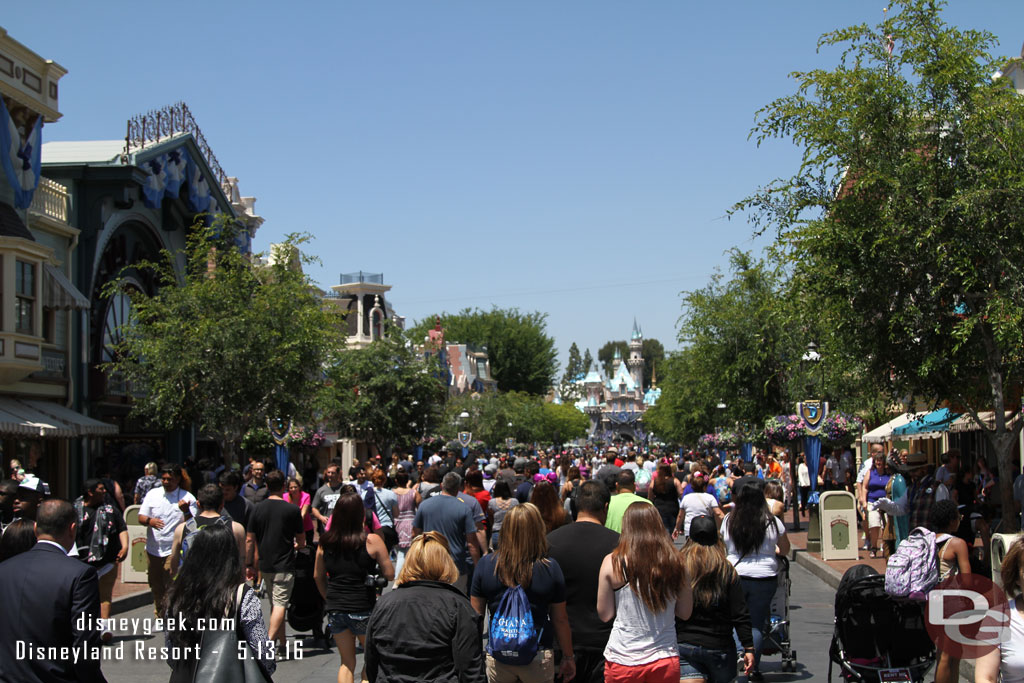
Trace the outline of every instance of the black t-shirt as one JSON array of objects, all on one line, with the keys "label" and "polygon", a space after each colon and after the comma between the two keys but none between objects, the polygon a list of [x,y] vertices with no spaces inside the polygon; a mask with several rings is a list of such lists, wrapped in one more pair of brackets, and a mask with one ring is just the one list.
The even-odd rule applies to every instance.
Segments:
[{"label": "black t-shirt", "polygon": [[[115,561],[116,555],[121,549],[120,532],[127,529],[126,524],[121,514],[117,514],[117,507],[113,506],[116,513],[108,517],[113,524],[107,546],[101,560],[90,564],[101,566]],[[84,560],[88,555],[94,528],[97,508],[86,505],[83,509],[84,518],[81,522],[77,532],[76,543],[79,553],[79,557]]]},{"label": "black t-shirt", "polygon": [[617,547],[620,534],[597,523],[585,522],[563,526],[548,534],[549,556],[556,560],[562,571],[566,585],[566,603],[574,648],[604,650],[614,622],[602,622],[597,613],[596,608],[599,572],[604,557]]},{"label": "black t-shirt", "polygon": [[299,507],[278,498],[269,498],[254,507],[250,516],[248,532],[255,534],[259,553],[259,571],[264,572],[290,572],[295,570],[294,542],[296,535],[303,533],[303,524]]},{"label": "black t-shirt", "polygon": [[[553,603],[561,603],[566,601],[566,588],[565,581],[557,560],[550,559],[546,561],[538,561],[534,564],[530,586],[523,587],[531,606],[535,626],[543,627],[540,642],[542,648],[552,648],[554,636],[549,617],[549,605]],[[484,598],[487,602],[491,615],[495,613],[506,588],[495,574],[497,553],[490,553],[481,559],[473,574],[470,595]]]},{"label": "black t-shirt", "polygon": [[238,523],[246,530],[248,529],[249,521],[254,504],[242,495],[238,494],[232,501],[224,501],[223,507],[223,511],[229,515],[233,521]]}]

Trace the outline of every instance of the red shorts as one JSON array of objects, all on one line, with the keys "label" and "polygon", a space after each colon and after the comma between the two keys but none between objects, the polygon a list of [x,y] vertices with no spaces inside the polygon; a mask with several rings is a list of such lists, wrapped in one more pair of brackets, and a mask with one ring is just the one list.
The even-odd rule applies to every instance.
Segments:
[{"label": "red shorts", "polygon": [[605,683],[632,683],[636,682],[651,683],[678,683],[680,675],[679,662],[678,657],[666,657],[646,664],[631,666],[605,661],[604,677]]}]

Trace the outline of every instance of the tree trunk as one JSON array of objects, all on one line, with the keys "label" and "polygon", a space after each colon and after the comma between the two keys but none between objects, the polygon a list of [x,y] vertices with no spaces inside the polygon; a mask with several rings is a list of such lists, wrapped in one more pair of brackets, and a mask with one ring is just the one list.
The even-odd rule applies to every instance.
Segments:
[{"label": "tree trunk", "polygon": [[999,500],[1001,501],[1002,519],[1002,533],[1012,533],[1020,530],[1020,506],[1013,498],[1013,484],[1018,473],[1014,467],[1013,458],[1014,446],[1019,433],[1019,429],[1006,430],[1005,426],[1003,430],[986,431],[990,443],[997,454]]}]

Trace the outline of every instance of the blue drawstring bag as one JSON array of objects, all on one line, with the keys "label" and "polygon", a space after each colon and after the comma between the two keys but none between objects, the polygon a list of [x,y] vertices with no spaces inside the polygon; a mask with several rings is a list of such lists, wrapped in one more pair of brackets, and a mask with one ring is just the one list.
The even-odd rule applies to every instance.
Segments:
[{"label": "blue drawstring bag", "polygon": [[517,585],[506,589],[502,595],[496,611],[492,613],[489,628],[488,652],[496,661],[512,665],[526,665],[533,661],[538,651],[541,632],[536,629],[529,601],[523,588]]}]

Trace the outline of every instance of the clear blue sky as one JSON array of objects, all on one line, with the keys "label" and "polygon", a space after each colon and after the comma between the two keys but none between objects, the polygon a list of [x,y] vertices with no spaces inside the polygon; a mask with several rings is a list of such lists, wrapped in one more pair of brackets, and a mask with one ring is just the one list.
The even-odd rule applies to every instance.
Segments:
[{"label": "clear blue sky", "polygon": [[[227,174],[239,177],[242,194],[257,196],[257,211],[267,219],[255,242],[260,250],[291,232],[309,232],[322,265],[309,271],[322,287],[337,283],[341,271],[384,272],[397,311],[413,322],[435,311],[494,305],[544,311],[563,360],[572,341],[595,352],[607,340],[627,338],[635,315],[646,334],[675,349],[681,291],[703,287],[730,247],[761,250],[743,219],[725,220],[727,208],[761,184],[793,170],[797,151],[786,142],[757,147],[747,137],[756,109],[792,90],[788,72],[834,63],[835,54],[816,56],[816,38],[828,29],[882,19],[883,1],[615,2],[600,0],[481,2],[129,2],[107,1],[90,3],[24,2],[7,7],[0,22],[14,38],[70,70],[61,82],[61,121],[44,129],[45,140],[123,139],[128,117],[180,100],[187,102]],[[1004,54],[1016,56],[1024,39],[1024,3],[1004,0],[955,0],[945,14],[950,23],[996,32]]]}]

